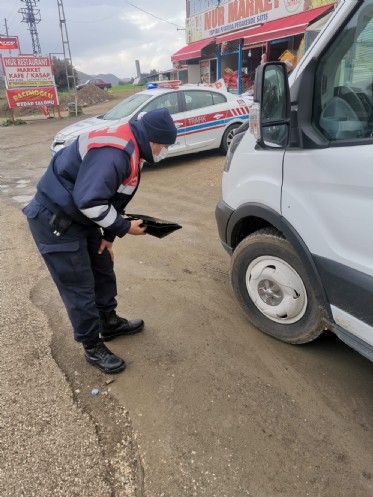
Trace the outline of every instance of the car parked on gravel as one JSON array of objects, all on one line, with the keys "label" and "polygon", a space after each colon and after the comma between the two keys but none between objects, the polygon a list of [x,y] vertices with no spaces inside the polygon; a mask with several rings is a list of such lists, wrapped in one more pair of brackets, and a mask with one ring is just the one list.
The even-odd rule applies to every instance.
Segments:
[{"label": "car parked on gravel", "polygon": [[80,134],[92,130],[100,129],[138,119],[140,114],[154,109],[167,108],[170,112],[175,122],[178,132],[176,143],[169,148],[169,156],[175,156],[212,149],[218,149],[225,154],[228,149],[236,129],[249,120],[249,108],[252,103],[252,97],[235,95],[225,91],[210,87],[189,84],[185,85],[169,83],[150,83],[147,89],[134,94],[125,99],[103,115],[83,120],[61,130],[56,136],[52,144],[52,153],[56,153],[60,149],[68,145]]},{"label": "car parked on gravel", "polygon": [[76,89],[79,90],[89,85],[93,85],[101,89],[106,90],[110,89],[113,85],[111,83],[103,80],[103,79],[96,78],[94,79],[90,79],[83,83],[76,86]]}]

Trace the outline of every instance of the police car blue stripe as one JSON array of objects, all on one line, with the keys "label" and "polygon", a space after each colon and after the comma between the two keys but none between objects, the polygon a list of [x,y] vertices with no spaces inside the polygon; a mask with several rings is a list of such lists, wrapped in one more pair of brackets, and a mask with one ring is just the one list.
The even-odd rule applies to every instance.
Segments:
[{"label": "police car blue stripe", "polygon": [[[182,136],[183,134],[200,131],[207,129],[212,129],[223,126],[232,121],[237,122],[237,117],[233,117],[216,121],[212,121],[196,125],[184,127],[178,129],[178,136]],[[238,117],[242,121],[249,119],[249,115],[243,115]]]}]

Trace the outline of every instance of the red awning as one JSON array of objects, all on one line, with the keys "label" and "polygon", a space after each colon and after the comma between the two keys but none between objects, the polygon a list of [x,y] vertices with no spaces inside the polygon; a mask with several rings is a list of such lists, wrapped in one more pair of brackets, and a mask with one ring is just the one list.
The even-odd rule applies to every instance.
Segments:
[{"label": "red awning", "polygon": [[189,60],[190,59],[201,57],[202,49],[214,41],[215,40],[209,39],[204,39],[206,40],[201,40],[197,42],[192,43],[185,46],[176,52],[171,56],[171,61]]},{"label": "red awning", "polygon": [[334,8],[334,4],[331,4],[314,9],[305,11],[301,13],[268,22],[262,25],[230,33],[216,38],[216,43],[218,44],[243,38],[244,40],[244,45],[249,45],[260,42],[267,42],[275,39],[279,39],[304,33],[309,24],[314,21],[323,16],[325,13]]}]

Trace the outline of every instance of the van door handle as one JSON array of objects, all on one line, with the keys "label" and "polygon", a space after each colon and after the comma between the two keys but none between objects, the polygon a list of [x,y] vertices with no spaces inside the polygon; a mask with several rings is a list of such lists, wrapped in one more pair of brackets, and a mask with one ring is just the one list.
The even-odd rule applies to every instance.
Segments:
[{"label": "van door handle", "polygon": [[219,119],[225,116],[223,115],[225,114],[216,114],[212,117],[215,119]]}]

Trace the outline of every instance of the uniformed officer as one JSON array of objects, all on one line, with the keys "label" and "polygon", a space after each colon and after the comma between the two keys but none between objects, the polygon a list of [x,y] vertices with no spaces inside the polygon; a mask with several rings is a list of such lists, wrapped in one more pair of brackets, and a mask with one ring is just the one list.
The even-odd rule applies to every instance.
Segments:
[{"label": "uniformed officer", "polygon": [[119,336],[134,334],[142,330],[144,323],[142,319],[128,320],[116,315],[117,299],[116,279],[113,266],[113,242],[116,237],[122,237],[128,233],[135,236],[146,234],[141,220],[129,221],[121,215],[129,201],[133,198],[139,185],[141,166],[144,161],[151,163],[157,162],[166,156],[168,146],[175,143],[177,130],[167,109],[158,109],[147,113],[138,121],[110,127],[80,135],[72,144],[61,150],[53,157],[46,171],[37,185],[37,192],[33,200],[24,209],[35,242],[61,295],[73,328],[75,340],[83,344],[86,361],[106,373],[117,373],[125,369],[125,362],[109,350],[104,343]]}]

